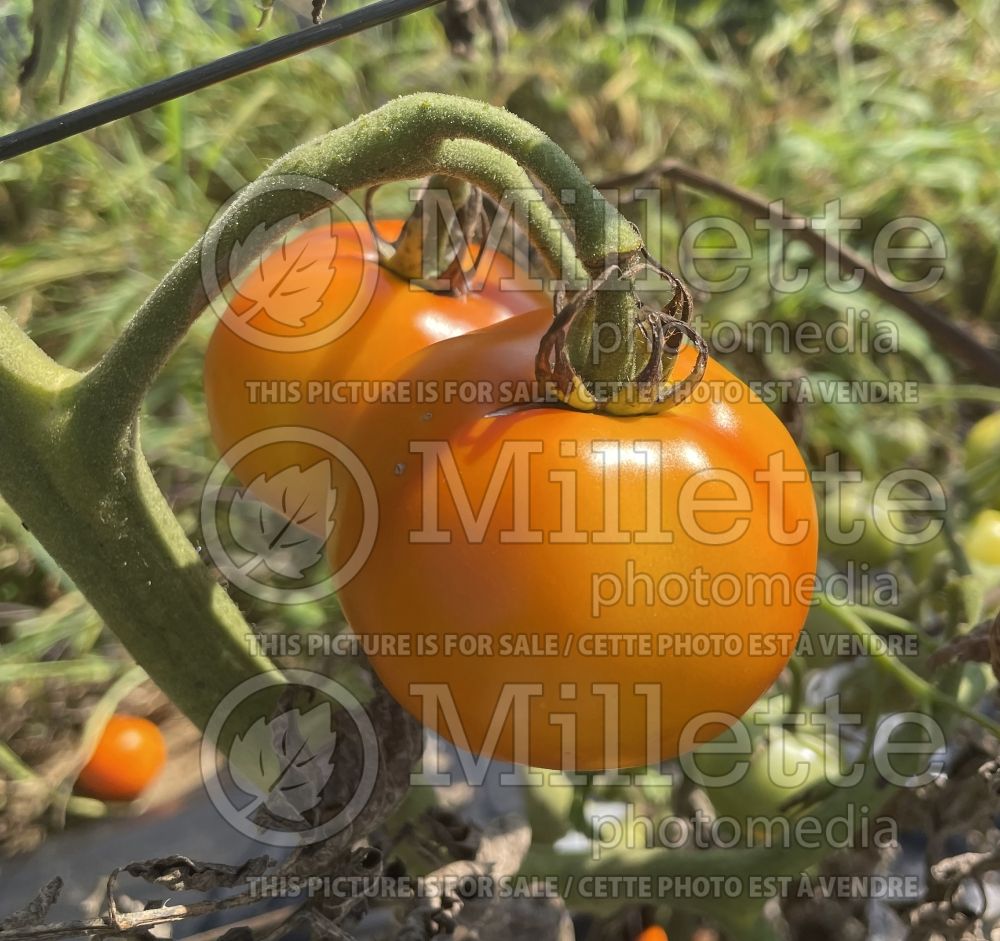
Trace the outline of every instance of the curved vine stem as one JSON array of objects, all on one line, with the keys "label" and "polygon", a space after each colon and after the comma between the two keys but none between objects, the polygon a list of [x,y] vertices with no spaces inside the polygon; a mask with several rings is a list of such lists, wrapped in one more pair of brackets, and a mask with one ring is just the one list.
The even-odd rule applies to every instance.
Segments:
[{"label": "curved vine stem", "polygon": [[[308,178],[336,188],[341,193],[386,182],[440,173],[466,180],[519,213],[529,237],[558,278],[581,284],[619,255],[632,256],[643,248],[636,230],[595,189],[569,157],[540,130],[500,108],[449,96],[428,94],[405,96],[285,155],[245,190],[204,236],[218,246],[215,258],[224,258],[262,222],[275,223],[290,216],[302,218],[323,208],[327,202],[304,190],[268,190],[274,178],[285,176]],[[174,267],[81,385],[73,403],[76,419],[85,438],[111,431],[123,436],[137,414],[150,383],[209,300],[201,258],[202,239]],[[634,316],[629,293],[613,290],[595,301],[598,319],[615,319],[629,337]],[[574,245],[532,181],[532,177],[564,208],[574,228]],[[617,378],[628,378],[633,363],[630,346],[610,367]],[[230,273],[220,270],[209,273],[209,280],[224,284]]]},{"label": "curved vine stem", "polygon": [[4,453],[0,466],[0,493],[77,586],[100,616],[169,697],[197,724],[204,724],[224,694],[238,684],[261,673],[273,673],[276,686],[282,679],[271,660],[257,655],[248,643],[249,629],[234,602],[210,574],[161,493],[146,462],[131,437],[124,437],[119,447],[105,454],[70,432],[72,414],[67,410],[81,381],[80,374],[53,363],[6,314],[0,311],[0,432]]}]

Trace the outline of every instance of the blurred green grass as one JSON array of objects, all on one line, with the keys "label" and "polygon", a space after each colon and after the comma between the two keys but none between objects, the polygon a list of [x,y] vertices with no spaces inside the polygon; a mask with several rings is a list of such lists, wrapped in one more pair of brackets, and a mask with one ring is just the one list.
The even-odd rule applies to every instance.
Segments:
[{"label": "blurred green grass", "polygon": [[[427,11],[0,165],[0,301],[48,352],[67,365],[83,368],[93,363],[174,260],[196,240],[219,205],[287,149],[409,90],[432,90],[463,94],[503,104],[542,127],[573,155],[592,178],[638,170],[667,155],[808,214],[820,214],[827,200],[841,199],[843,214],[867,220],[853,241],[863,249],[883,222],[903,214],[930,218],[944,233],[948,249],[946,279],[929,294],[952,316],[993,338],[1000,301],[1000,0],[919,0],[900,6],[872,0],[775,0],[765,3],[677,0],[606,0],[598,14],[580,5],[514,4],[514,15],[545,8],[532,25],[512,30],[510,51],[494,68],[484,36],[472,62],[452,57],[437,17]],[[280,0],[263,34],[252,2],[169,0],[140,4],[102,0],[86,4],[67,101],[57,102],[57,74],[30,101],[14,93],[18,60],[27,53],[29,0],[9,0],[0,10],[7,28],[0,37],[0,131],[10,130],[220,56],[302,24]],[[158,479],[194,539],[200,487],[215,458],[203,406],[200,363],[214,320],[206,315],[167,366],[148,399],[142,440]],[[6,658],[31,665],[58,648],[80,613],[52,611],[70,588],[9,511],[0,515],[0,602],[17,607],[0,612]],[[910,376],[947,384],[960,375],[906,319],[862,294],[872,313],[900,324],[902,352],[882,357],[741,356],[735,361],[746,378],[792,375],[804,369],[861,378]],[[813,278],[806,292],[775,296],[759,263],[745,286],[704,304],[707,319],[841,318],[845,301]],[[805,435],[813,454],[843,448],[868,475],[891,470],[880,442],[890,421],[883,405],[811,409]],[[921,462],[947,475],[963,428],[977,411],[941,400],[916,415],[933,426]],[[317,628],[337,617],[332,605],[273,610],[246,600],[249,617],[262,629]],[[91,666],[98,655],[124,670],[109,639],[89,630],[57,655]],[[671,264],[680,228],[667,199],[663,217],[644,219],[658,234],[650,248]],[[732,213],[721,200],[686,196],[689,217]]]}]

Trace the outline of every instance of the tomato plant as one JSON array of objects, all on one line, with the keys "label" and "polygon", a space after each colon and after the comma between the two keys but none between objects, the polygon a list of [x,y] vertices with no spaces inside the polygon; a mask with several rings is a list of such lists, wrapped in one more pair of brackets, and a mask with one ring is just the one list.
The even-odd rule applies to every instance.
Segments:
[{"label": "tomato plant", "polygon": [[166,759],[166,747],[162,734],[156,725],[144,718],[126,715],[114,715],[107,723],[90,758],[81,771],[77,783],[78,788],[99,799],[125,801],[134,800],[146,789],[162,769]]},{"label": "tomato plant", "polygon": [[[445,690],[464,731],[457,732],[442,698],[427,723],[476,750],[557,767],[631,766],[657,761],[691,745],[682,734],[691,719],[711,709],[725,725],[773,681],[795,644],[808,604],[798,581],[815,573],[815,507],[804,466],[783,427],[743,383],[712,362],[699,389],[727,388],[721,399],[692,397],[664,413],[675,400],[662,378],[667,337],[691,321],[682,304],[657,312],[637,305],[632,278],[650,259],[635,228],[603,201],[557,145],[507,112],[481,104],[421,95],[400,100],[278,160],[210,228],[224,249],[240,245],[301,206],[301,191],[271,187],[285,176],[335,181],[350,190],[437,171],[472,182],[498,202],[509,194],[551,272],[567,273],[568,313],[581,315],[550,365],[563,404],[510,401],[501,386],[546,373],[535,352],[551,318],[530,313],[427,345],[425,337],[394,367],[384,355],[402,328],[388,315],[407,306],[401,293],[376,309],[386,327],[363,321],[373,333],[354,342],[373,368],[335,374],[324,365],[313,374],[321,383],[343,376],[436,382],[443,378],[490,386],[469,400],[374,404],[337,417],[323,398],[321,427],[351,440],[373,477],[382,515],[367,567],[343,591],[345,607],[359,632],[392,641],[417,634],[411,654],[377,643],[374,663],[396,696],[422,717],[425,696],[413,683]],[[183,256],[101,360],[85,374],[55,366],[12,320],[0,314],[1,422],[8,460],[0,468],[4,497],[154,678],[196,723],[211,730],[221,698],[261,675],[275,701],[292,680],[246,640],[251,630],[216,578],[205,570],[135,445],[142,398],[201,307],[206,269],[197,245]],[[343,272],[373,267],[345,249],[330,283],[349,286],[323,318],[330,259],[317,247],[295,270],[298,286],[251,271],[229,327],[277,323],[270,342],[250,342],[271,356],[304,353],[355,334],[353,292]],[[376,711],[380,746],[397,730],[404,742],[378,769],[402,777],[421,740],[396,711]],[[258,402],[295,405],[267,360],[264,371],[235,379],[241,397],[249,380],[274,390]],[[587,355],[600,327],[616,328],[623,342],[608,369]],[[649,854],[657,872],[692,870],[690,853]],[[501,699],[512,683],[529,686],[528,707],[511,716]],[[772,499],[772,458],[794,478]],[[246,741],[250,709],[233,715],[233,741]],[[253,354],[235,345],[236,354],[218,368],[237,371]],[[700,361],[702,346],[679,356],[678,376]],[[233,770],[260,757],[229,746]],[[527,748],[522,750],[515,734],[520,712],[529,720]],[[377,801],[362,824],[376,826],[387,802]],[[710,578],[705,601],[696,595],[698,571]],[[653,387],[657,397],[630,401],[628,393]],[[711,868],[730,865],[717,854],[701,854]],[[376,264],[375,296],[390,277]],[[345,501],[358,522],[364,502]],[[811,865],[803,853],[781,867]],[[297,367],[287,373],[289,383],[309,375]],[[268,471],[246,470],[252,484]],[[225,387],[213,404],[225,408]]]},{"label": "tomato plant", "polygon": [[[372,233],[347,221],[310,229],[268,255],[242,283],[212,335],[205,359],[205,394],[213,438],[221,454],[257,432],[290,425],[322,430],[339,438],[345,413],[365,394],[359,383],[375,384],[395,362],[433,342],[463,333],[552,302],[545,293],[530,286],[527,275],[499,251],[484,251],[476,266],[482,283],[466,293],[446,294],[415,288],[380,264]],[[316,533],[325,535],[328,519],[323,513],[329,488],[322,477],[297,473],[330,459],[320,446],[290,436],[255,449],[235,462],[234,473],[259,498]],[[403,224],[400,219],[377,222],[378,235],[387,240],[397,236]]]},{"label": "tomato plant", "polygon": [[[376,653],[371,660],[393,697],[448,738],[463,734],[468,748],[545,767],[605,768],[647,765],[678,753],[689,720],[709,711],[738,716],[770,685],[787,661],[806,616],[817,555],[816,504],[803,462],[784,426],[747,386],[712,360],[703,381],[707,394],[661,414],[623,418],[553,406],[503,407],[506,394],[531,378],[539,339],[551,317],[540,311],[431,346],[402,363],[395,377],[413,384],[475,379],[482,395],[473,402],[377,404],[358,410],[349,434],[373,480],[379,501],[379,526],[368,562],[342,590],[340,599],[351,626],[362,634],[422,635],[411,656]],[[512,710],[502,716],[514,683],[536,690],[522,717],[526,739],[516,738]],[[354,500],[345,511],[346,533],[360,532],[362,511]],[[429,688],[445,692],[443,710],[422,710]],[[788,476],[783,486],[768,486],[765,477],[778,464]],[[679,375],[691,368],[695,352],[685,348],[678,359]],[[330,549],[337,568],[353,534]],[[600,684],[617,684],[613,710]],[[575,740],[565,744],[561,723],[570,722]],[[393,591],[383,589],[387,572],[392,572]],[[697,516],[697,500],[710,512]]]}]

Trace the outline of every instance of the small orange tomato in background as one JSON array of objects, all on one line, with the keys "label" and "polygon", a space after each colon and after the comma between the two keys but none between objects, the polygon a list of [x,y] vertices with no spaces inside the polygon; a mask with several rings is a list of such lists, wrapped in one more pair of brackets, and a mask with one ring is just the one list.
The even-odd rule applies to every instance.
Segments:
[{"label": "small orange tomato in background", "polygon": [[109,721],[102,733],[91,757],[80,773],[77,783],[78,788],[99,799],[125,801],[134,800],[145,790],[162,769],[166,758],[166,745],[162,734],[156,725],[144,718],[126,715],[115,715]]},{"label": "small orange tomato in background", "polygon": [[669,941],[666,931],[660,926],[654,925],[646,928],[637,936],[636,941]]},{"label": "small orange tomato in background", "polygon": [[[482,283],[467,294],[453,296],[416,288],[380,265],[372,234],[345,221],[309,230],[267,256],[242,283],[211,337],[204,365],[206,403],[213,439],[222,455],[257,433],[288,426],[320,430],[336,437],[364,388],[380,381],[397,361],[431,344],[551,304],[549,296],[531,287],[527,275],[505,254],[488,248],[479,260]],[[328,536],[327,500],[334,485],[302,472],[331,460],[323,448],[293,436],[259,446],[234,460],[233,473],[263,501],[317,535]],[[403,227],[403,220],[380,220],[376,225],[381,238],[394,239]]]}]

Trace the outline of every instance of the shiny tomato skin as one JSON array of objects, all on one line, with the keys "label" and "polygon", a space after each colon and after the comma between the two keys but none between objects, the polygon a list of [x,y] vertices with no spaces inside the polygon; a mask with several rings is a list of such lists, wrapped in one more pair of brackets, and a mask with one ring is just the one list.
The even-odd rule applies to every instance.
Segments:
[{"label": "shiny tomato skin", "polygon": [[[507,408],[501,400],[408,405],[379,403],[358,410],[348,434],[375,485],[380,522],[368,562],[339,592],[346,619],[361,635],[420,636],[407,655],[376,650],[370,659],[397,701],[447,738],[461,737],[453,719],[422,715],[421,683],[446,685],[470,750],[541,767],[586,770],[643,766],[674,756],[681,750],[681,731],[693,717],[712,711],[739,717],[782,671],[806,617],[817,557],[816,504],[802,460],[786,429],[748,387],[711,360],[703,384],[707,390],[729,388],[737,394],[736,402],[690,401],[662,415],[616,418],[557,407]],[[551,314],[540,311],[427,348],[401,364],[396,377],[412,385],[474,379],[502,391],[504,382],[530,381],[538,340]],[[699,499],[727,499],[743,480],[751,502],[744,533],[727,544],[705,545],[734,526],[700,518],[701,533],[688,522],[691,500],[679,498],[690,475],[700,474]],[[529,705],[528,748],[518,747],[509,715],[492,750],[488,729],[506,683],[536,684],[543,694]],[[771,526],[797,532],[794,544],[782,545],[770,536],[767,491],[754,477],[775,453],[796,476]],[[437,495],[436,520],[425,526],[424,462],[429,449],[452,455],[465,493],[460,511],[444,483],[443,464],[427,476],[427,493]],[[650,441],[661,450],[658,487],[662,528],[674,534],[670,544],[647,519],[645,458],[635,446]],[[492,511],[475,525],[503,446],[530,450],[527,477],[507,467]],[[795,590],[777,590],[775,605],[723,598],[722,581],[749,584],[756,571]],[[604,746],[604,695],[593,690],[593,683],[616,684],[620,701],[619,744]],[[721,603],[698,605],[692,580],[696,566],[718,580]],[[706,633],[715,647],[731,634],[732,652],[699,656],[676,646]],[[660,691],[659,730],[647,744],[645,696],[634,684]],[[577,745],[563,749],[556,720],[568,713],[576,725]],[[617,635],[646,638],[650,651],[607,650]],[[478,654],[460,654],[449,635],[478,635]],[[362,509],[356,501],[345,508],[345,532],[360,532]],[[620,448],[618,460],[597,456],[593,444],[604,441]],[[604,481],[604,461],[619,468],[618,495]],[[335,569],[353,542],[346,538],[330,546]],[[614,598],[613,576],[623,592],[618,604],[602,605],[594,597]],[[720,734],[722,720],[698,735],[698,744]],[[750,636],[767,634],[777,646],[764,650]],[[680,356],[678,375],[691,367],[692,352]],[[565,497],[567,474],[575,480],[575,495]],[[526,638],[529,646],[511,647],[513,636]],[[659,584],[672,580],[663,598]]]},{"label": "shiny tomato skin", "polygon": [[162,734],[155,724],[144,718],[126,715],[114,715],[107,723],[90,758],[78,777],[77,788],[101,800],[131,801],[141,795],[161,771],[166,759],[166,745]]},{"label": "shiny tomato skin", "polygon": [[[376,383],[394,363],[431,343],[476,329],[551,302],[506,255],[496,251],[481,259],[481,284],[463,296],[442,295],[411,287],[395,275],[379,267],[371,234],[346,221],[309,230],[267,257],[224,312],[209,341],[204,368],[206,404],[213,439],[222,455],[258,431],[287,426],[316,429],[339,438],[345,414],[355,407],[355,402],[330,400],[337,396],[357,396],[365,393],[333,385],[339,381]],[[288,516],[297,506],[315,506],[325,495],[295,491],[315,483],[288,477],[271,487],[267,482],[290,467],[305,470],[330,457],[314,444],[291,440],[264,445],[236,461],[233,473],[261,499]],[[371,299],[358,316],[351,302],[366,284],[374,284]],[[403,223],[398,219],[377,222],[380,236],[395,239]],[[323,331],[336,329],[342,317],[355,322],[336,338],[321,343]],[[297,520],[322,536],[326,525],[317,516]],[[304,268],[286,279],[288,268],[301,258]]]}]

